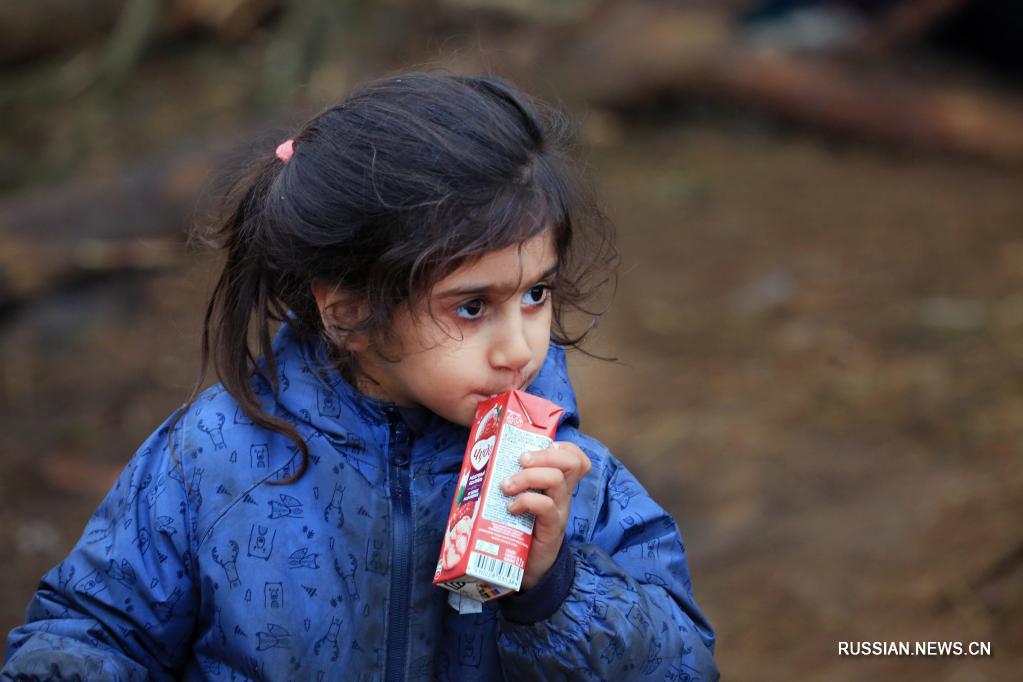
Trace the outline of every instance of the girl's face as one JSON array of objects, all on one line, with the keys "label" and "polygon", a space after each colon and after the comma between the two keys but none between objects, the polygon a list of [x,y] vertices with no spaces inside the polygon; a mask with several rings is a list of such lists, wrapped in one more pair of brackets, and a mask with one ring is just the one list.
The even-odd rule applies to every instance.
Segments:
[{"label": "girl's face", "polygon": [[527,387],[542,368],[548,350],[552,317],[551,284],[559,262],[551,230],[526,242],[490,253],[462,267],[440,281],[429,298],[411,311],[400,311],[394,321],[400,346],[385,355],[399,362],[390,362],[370,349],[355,351],[361,372],[357,388],[369,395],[402,405],[421,405],[455,424],[470,425],[478,402],[496,393]]}]

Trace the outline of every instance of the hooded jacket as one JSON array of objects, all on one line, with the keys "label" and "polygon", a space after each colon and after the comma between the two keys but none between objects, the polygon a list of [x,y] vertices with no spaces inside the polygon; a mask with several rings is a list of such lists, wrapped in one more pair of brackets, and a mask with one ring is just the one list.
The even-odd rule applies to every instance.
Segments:
[{"label": "hooded jacket", "polygon": [[556,438],[578,444],[594,464],[573,495],[563,552],[569,552],[567,590],[535,620],[511,617],[514,600],[528,600],[532,590],[484,604],[480,613],[461,614],[448,604],[448,592],[431,584],[468,432],[423,409],[399,408],[358,393],[330,367],[323,345],[302,340],[285,322],[274,340],[278,385],[276,395],[258,375],[254,382],[264,408],[294,424],[309,446],[308,470],[295,482],[273,485],[293,474],[301,456],[292,440],[253,424],[221,385],[211,387],[189,406],[172,431],[170,418],[144,442],[93,516],[71,554],[44,577],[27,610],[26,623],[9,634],[2,679],[82,678],[87,680],[254,679],[278,680],[717,679],[713,631],[694,601],[683,543],[675,522],[600,443],[582,434],[563,349],[553,344],[541,372],[527,390],[566,409]]}]

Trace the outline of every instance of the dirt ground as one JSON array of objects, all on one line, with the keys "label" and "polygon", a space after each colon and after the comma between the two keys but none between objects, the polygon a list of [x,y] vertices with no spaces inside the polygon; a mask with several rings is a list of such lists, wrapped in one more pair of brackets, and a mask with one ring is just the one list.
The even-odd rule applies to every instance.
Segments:
[{"label": "dirt ground", "polygon": [[[835,142],[754,122],[667,117],[612,125],[586,153],[618,229],[623,261],[618,294],[591,347],[621,360],[610,364],[576,355],[572,361],[585,429],[606,442],[678,519],[686,541],[696,596],[718,632],[717,657],[726,680],[1016,680],[1023,665],[1023,444],[1023,204],[1019,193],[1023,172],[966,161]],[[210,260],[190,256],[183,265],[152,276],[120,278],[43,300],[0,326],[0,546],[9,548],[8,568],[0,585],[0,632],[16,625],[40,575],[67,552],[106,489],[137,445],[186,396],[195,372],[200,310],[213,278]],[[991,657],[839,657],[839,641],[991,641]]]},{"label": "dirt ground", "polygon": [[[1023,480],[1018,434],[1023,418],[1019,396],[1023,205],[1018,198],[1019,175],[949,160],[912,158],[869,149],[829,146],[812,137],[709,126],[680,126],[629,135],[625,144],[601,156],[600,171],[618,215],[625,261],[621,288],[603,340],[629,367],[589,365],[579,381],[595,429],[677,515],[687,539],[698,595],[719,631],[721,668],[729,679],[1009,680],[1017,678],[1022,648],[1020,521]],[[853,640],[991,640],[991,659],[838,658],[837,642]]]}]

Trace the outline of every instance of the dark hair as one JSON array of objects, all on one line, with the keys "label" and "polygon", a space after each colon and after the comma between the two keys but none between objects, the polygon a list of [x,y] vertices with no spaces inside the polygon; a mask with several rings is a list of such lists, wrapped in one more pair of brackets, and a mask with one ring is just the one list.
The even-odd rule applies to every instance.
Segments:
[{"label": "dark hair", "polygon": [[[222,384],[253,422],[292,438],[304,456],[293,480],[304,472],[309,449],[292,424],[262,411],[252,383],[256,374],[278,391],[270,324],[287,320],[301,338],[325,337],[339,371],[351,381],[354,363],[337,338],[345,333],[363,332],[381,348],[389,340],[390,322],[398,306],[415,303],[456,268],[490,252],[523,243],[551,228],[561,266],[554,283],[552,341],[574,348],[594,325],[598,314],[583,305],[599,287],[613,280],[617,258],[612,229],[576,173],[568,153],[572,130],[565,115],[526,96],[499,78],[413,73],[372,82],[355,90],[347,99],[315,116],[293,137],[293,156],[285,162],[276,157],[272,143],[259,160],[227,193],[222,220],[192,235],[225,252],[226,260],[205,314],[199,377],[186,406],[196,399],[211,359]],[[314,280],[337,285],[365,304],[368,314],[350,326],[325,328],[310,288]],[[566,330],[566,311],[581,310],[591,321],[580,334]]]}]

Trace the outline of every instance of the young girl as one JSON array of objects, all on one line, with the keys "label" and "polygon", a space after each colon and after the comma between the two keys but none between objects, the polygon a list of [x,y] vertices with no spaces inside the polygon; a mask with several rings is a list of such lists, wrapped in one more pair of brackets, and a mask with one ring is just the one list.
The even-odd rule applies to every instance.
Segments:
[{"label": "young girl", "polygon": [[[413,74],[372,83],[311,120],[295,137],[264,153],[262,163],[231,193],[226,218],[214,232],[227,260],[206,312],[200,387],[210,357],[222,383],[194,396],[144,442],[66,560],[46,575],[27,609],[27,622],[9,635],[2,679],[259,679],[274,680],[717,679],[712,629],[694,602],[682,540],[675,522],[601,444],[581,432],[563,349],[580,341],[562,326],[564,310],[579,305],[613,261],[613,248],[600,220],[582,221],[580,195],[563,152],[561,118],[498,79]],[[470,423],[479,400],[510,389],[525,389],[566,409],[553,447],[522,456],[523,470],[502,483],[513,513],[535,514],[534,539],[520,593],[474,608],[454,608],[432,580]]]}]

